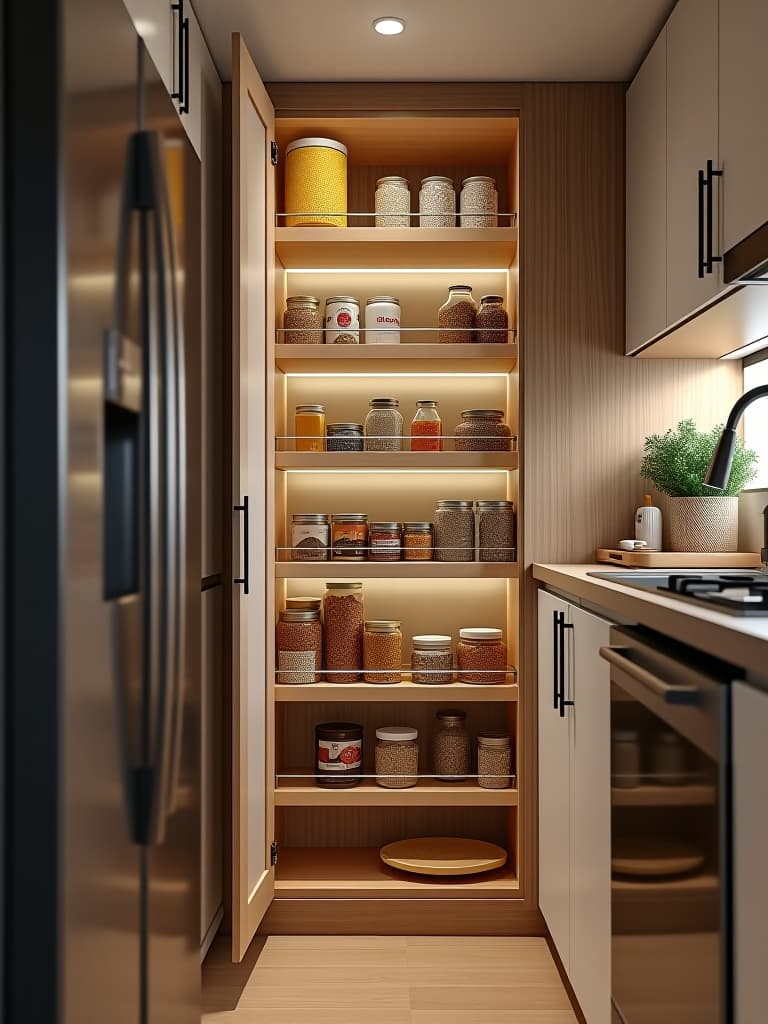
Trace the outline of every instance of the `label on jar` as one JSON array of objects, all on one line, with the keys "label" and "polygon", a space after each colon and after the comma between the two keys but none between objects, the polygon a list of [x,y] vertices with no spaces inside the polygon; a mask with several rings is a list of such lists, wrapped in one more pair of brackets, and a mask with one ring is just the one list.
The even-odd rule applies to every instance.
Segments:
[{"label": "label on jar", "polygon": [[336,302],[328,302],[325,309],[325,344],[359,344],[359,308],[351,304]]},{"label": "label on jar", "polygon": [[389,539],[379,535],[374,535],[371,537],[370,546],[372,551],[380,549],[389,549],[398,550],[401,545],[399,536],[393,536]]},{"label": "label on jar", "polygon": [[366,335],[365,340],[366,344],[385,344],[400,343],[400,306],[394,303],[386,302],[377,302],[367,305],[365,315]]},{"label": "label on jar", "polygon": [[292,524],[292,547],[296,548],[300,547],[309,548],[327,548],[329,539],[329,528],[327,524]]},{"label": "label on jar", "polygon": [[352,740],[335,741],[322,739],[317,739],[317,772],[343,772],[361,768],[362,763],[362,745],[360,741]]},{"label": "label on jar", "polygon": [[345,523],[339,524],[333,523],[333,558],[340,559],[366,559],[366,546],[368,538],[368,525],[363,523]]}]

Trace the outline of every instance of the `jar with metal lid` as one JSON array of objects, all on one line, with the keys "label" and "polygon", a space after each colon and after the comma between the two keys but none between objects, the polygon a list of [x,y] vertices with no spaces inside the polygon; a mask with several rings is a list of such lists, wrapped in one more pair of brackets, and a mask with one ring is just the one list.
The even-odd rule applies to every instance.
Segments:
[{"label": "jar with metal lid", "polygon": [[370,524],[369,535],[369,555],[371,561],[380,562],[392,562],[401,560],[402,538],[402,528],[399,522],[375,522]]},{"label": "jar with metal lid", "polygon": [[436,715],[437,727],[433,737],[432,754],[434,776],[443,781],[464,781],[471,771],[471,741],[466,726],[466,713],[457,709],[438,711]]},{"label": "jar with metal lid", "polygon": [[434,548],[435,560],[442,562],[454,562],[475,561],[475,527],[474,502],[467,500],[439,500],[434,515]]},{"label": "jar with metal lid", "polygon": [[296,407],[294,420],[295,442],[296,451],[305,452],[323,452],[325,448],[326,420],[324,405],[316,404],[305,404]]},{"label": "jar with metal lid", "polygon": [[314,296],[297,295],[288,297],[286,301],[286,309],[283,316],[283,322],[284,332],[282,338],[283,344],[323,344],[323,315],[320,309],[320,299]]},{"label": "jar with metal lid", "polygon": [[504,789],[509,787],[512,774],[512,761],[513,753],[511,736],[505,734],[488,732],[477,735],[477,746],[478,783],[481,788],[488,789]]},{"label": "jar with metal lid", "polygon": [[316,724],[315,731],[315,757],[316,785],[325,788],[351,788],[359,785],[362,779],[363,757],[363,726],[355,723],[338,722]]},{"label": "jar with metal lid", "polygon": [[425,228],[455,227],[456,221],[456,197],[453,180],[445,176],[435,175],[422,179],[419,197],[419,226]]},{"label": "jar with metal lid", "polygon": [[369,620],[364,623],[364,681],[371,683],[397,683],[401,682],[402,650],[402,634],[399,620]]},{"label": "jar with metal lid", "polygon": [[294,514],[292,518],[291,535],[291,560],[298,561],[323,561],[328,559],[330,544],[330,532],[329,517],[325,514]]},{"label": "jar with metal lid", "polygon": [[369,532],[367,515],[359,513],[340,513],[332,515],[331,526],[331,541],[332,559],[336,561],[363,561],[367,559],[368,537]]},{"label": "jar with metal lid", "polygon": [[366,417],[364,427],[366,451],[397,451],[402,450],[403,418],[399,411],[399,400],[395,398],[371,398],[370,403],[370,410]]},{"label": "jar with metal lid", "polygon": [[356,423],[336,423],[327,425],[326,449],[330,452],[360,452],[364,451],[363,425]]},{"label": "jar with metal lid", "polygon": [[476,330],[473,340],[478,344],[508,343],[508,314],[504,306],[504,298],[500,295],[486,295],[481,297],[481,304],[476,317]]},{"label": "jar with metal lid", "polygon": [[503,639],[503,632],[500,628],[482,627],[461,628],[457,648],[457,662],[459,670],[458,678],[460,682],[479,684],[501,684],[505,683],[507,664],[507,649]]},{"label": "jar with metal lid", "polygon": [[411,660],[412,682],[422,684],[440,684],[452,682],[453,672],[452,638],[448,635],[434,634],[424,634],[412,636],[412,651]]},{"label": "jar with metal lid", "polygon": [[416,785],[418,780],[418,767],[419,753],[417,729],[404,726],[384,726],[376,729],[375,763],[376,781],[379,786],[392,789],[408,788]]},{"label": "jar with metal lid", "polygon": [[442,451],[442,422],[439,414],[437,401],[431,400],[418,400],[417,405],[417,411],[411,423],[410,429],[411,439],[411,451],[418,451],[422,452],[431,451],[437,452]]},{"label": "jar with metal lid", "polygon": [[486,562],[511,562],[516,560],[516,515],[514,502],[506,500],[479,500],[476,505],[476,531],[478,550],[478,560]]},{"label": "jar with metal lid", "polygon": [[496,227],[498,223],[498,195],[495,181],[492,177],[477,175],[463,179],[460,197],[460,223],[461,227],[478,228]]},{"label": "jar with metal lid", "polygon": [[322,661],[322,629],[319,609],[286,609],[279,612],[277,636],[278,683],[300,685],[320,682],[320,672]]},{"label": "jar with metal lid", "polygon": [[403,534],[403,558],[407,561],[422,561],[433,560],[433,530],[432,523],[425,522],[404,523]]},{"label": "jar with metal lid", "polygon": [[375,227],[385,227],[406,228],[410,226],[410,189],[408,179],[398,176],[386,176],[378,179],[374,198],[375,221]]},{"label": "jar with metal lid", "polygon": [[473,342],[477,308],[472,293],[471,286],[459,284],[449,286],[447,301],[438,309],[439,342],[451,344],[468,344]]},{"label": "jar with metal lid", "polygon": [[320,612],[322,601],[320,597],[306,596],[290,596],[285,599],[285,606],[287,610],[314,610]]},{"label": "jar with metal lid", "polygon": [[456,451],[508,451],[512,449],[512,431],[504,421],[504,413],[500,410],[473,409],[461,411],[462,421],[454,430]]},{"label": "jar with metal lid", "polygon": [[325,307],[325,344],[337,344],[354,345],[359,344],[360,320],[360,305],[358,300],[351,296],[340,295],[327,297]]},{"label": "jar with metal lid", "polygon": [[640,785],[641,779],[641,757],[639,733],[636,729],[618,729],[613,732],[612,739],[612,752],[611,783],[614,788],[634,788]]},{"label": "jar with metal lid", "polygon": [[335,683],[355,682],[359,680],[363,664],[363,647],[364,617],[363,584],[359,582],[328,581],[323,599],[323,619],[325,631],[325,657],[328,680]]},{"label": "jar with metal lid", "polygon": [[372,296],[366,300],[365,321],[365,341],[366,345],[383,344],[395,344],[400,343],[401,310],[399,300],[392,296]]}]

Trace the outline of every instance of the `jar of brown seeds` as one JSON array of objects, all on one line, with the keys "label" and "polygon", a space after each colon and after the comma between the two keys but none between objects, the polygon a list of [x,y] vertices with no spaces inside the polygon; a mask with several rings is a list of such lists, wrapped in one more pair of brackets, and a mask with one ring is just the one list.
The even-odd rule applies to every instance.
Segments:
[{"label": "jar of brown seeds", "polygon": [[481,305],[476,317],[476,330],[474,338],[475,342],[484,344],[503,343],[508,343],[508,315],[503,303],[503,297],[499,295],[486,295],[481,297]]},{"label": "jar of brown seeds", "polygon": [[479,561],[492,562],[513,562],[516,557],[516,515],[514,502],[505,500],[479,500],[476,506],[476,523]]},{"label": "jar of brown seeds", "polygon": [[432,523],[426,522],[412,522],[404,524],[403,533],[403,556],[405,561],[422,560],[433,560],[433,530]]},{"label": "jar of brown seeds", "polygon": [[471,771],[471,741],[466,726],[466,713],[460,710],[451,709],[436,712],[437,726],[433,739],[432,752],[433,768],[435,776],[443,781],[463,781]]},{"label": "jar of brown seeds", "polygon": [[473,409],[461,411],[462,421],[454,430],[456,451],[510,451],[512,447],[512,436],[510,427],[504,422],[504,413],[500,410]]},{"label": "jar of brown seeds", "polygon": [[320,309],[320,299],[313,296],[301,295],[287,297],[286,308],[283,318],[284,333],[282,339],[284,344],[323,344],[323,315]]},{"label": "jar of brown seeds", "polygon": [[277,636],[278,683],[299,685],[319,683],[322,657],[322,629],[319,609],[285,609],[279,613]]},{"label": "jar of brown seeds", "polygon": [[490,789],[505,789],[510,785],[512,772],[512,741],[510,736],[502,733],[484,733],[477,736],[478,783],[481,788]]},{"label": "jar of brown seeds", "polygon": [[323,600],[323,613],[325,633],[326,668],[329,682],[344,683],[359,681],[363,664],[363,584],[359,582],[330,581],[326,583],[326,590]]},{"label": "jar of brown seeds", "polygon": [[501,684],[505,682],[507,663],[507,650],[503,638],[502,629],[486,627],[461,628],[459,642],[457,646],[457,662],[459,670],[458,680],[462,682],[480,684]]},{"label": "jar of brown seeds", "polygon": [[370,683],[397,683],[401,682],[402,648],[402,634],[399,620],[370,620],[365,622],[364,631],[364,680]]},{"label": "jar of brown seeds", "polygon": [[408,788],[416,785],[418,780],[418,767],[419,753],[417,729],[404,726],[387,726],[376,729],[375,763],[376,781],[379,786],[392,789]]},{"label": "jar of brown seeds", "polygon": [[439,500],[434,515],[434,548],[435,560],[442,562],[474,561],[475,529],[474,504],[471,500]]},{"label": "jar of brown seeds", "polygon": [[448,298],[438,311],[439,343],[468,344],[473,341],[477,307],[472,295],[471,286],[458,284],[449,286]]},{"label": "jar of brown seeds", "polygon": [[443,684],[452,682],[453,672],[452,638],[448,635],[436,634],[423,634],[413,636],[411,661],[412,681],[419,684]]}]

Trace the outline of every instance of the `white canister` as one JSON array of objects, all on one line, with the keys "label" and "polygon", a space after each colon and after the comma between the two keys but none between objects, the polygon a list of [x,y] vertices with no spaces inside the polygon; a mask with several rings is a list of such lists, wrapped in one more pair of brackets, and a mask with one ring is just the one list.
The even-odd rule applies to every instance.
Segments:
[{"label": "white canister", "polygon": [[373,296],[367,300],[365,314],[365,344],[391,344],[400,342],[400,316],[401,312],[399,300],[391,296]]},{"label": "white canister", "polygon": [[645,494],[643,505],[637,508],[635,516],[635,536],[637,540],[644,541],[646,546],[644,550],[655,551],[662,551],[662,513],[660,508],[653,506],[651,495]]},{"label": "white canister", "polygon": [[359,344],[360,316],[359,300],[350,296],[333,296],[326,299],[325,308],[325,344]]}]

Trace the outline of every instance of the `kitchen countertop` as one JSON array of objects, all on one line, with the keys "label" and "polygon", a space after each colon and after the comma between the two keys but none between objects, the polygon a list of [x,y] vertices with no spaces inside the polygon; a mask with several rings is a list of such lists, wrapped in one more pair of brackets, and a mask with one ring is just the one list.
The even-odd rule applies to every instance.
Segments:
[{"label": "kitchen countertop", "polygon": [[648,592],[588,576],[589,571],[611,571],[611,566],[600,564],[535,564],[532,571],[535,579],[627,621],[648,627],[699,650],[729,662],[763,679],[768,679],[768,618],[740,617],[702,607],[689,602],[667,597],[652,591]]}]

